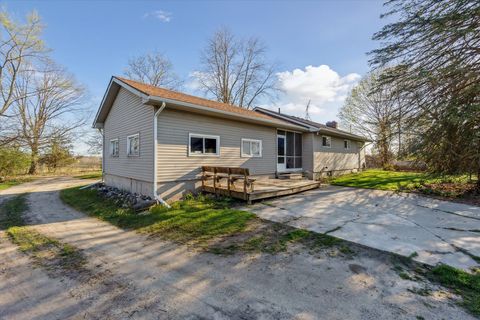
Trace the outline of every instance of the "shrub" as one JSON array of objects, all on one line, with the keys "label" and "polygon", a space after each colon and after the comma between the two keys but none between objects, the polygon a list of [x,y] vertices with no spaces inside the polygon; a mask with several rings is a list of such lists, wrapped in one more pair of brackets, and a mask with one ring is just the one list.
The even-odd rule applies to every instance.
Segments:
[{"label": "shrub", "polygon": [[11,176],[24,173],[28,170],[30,162],[30,155],[24,152],[17,148],[13,148],[0,148],[0,176]]}]

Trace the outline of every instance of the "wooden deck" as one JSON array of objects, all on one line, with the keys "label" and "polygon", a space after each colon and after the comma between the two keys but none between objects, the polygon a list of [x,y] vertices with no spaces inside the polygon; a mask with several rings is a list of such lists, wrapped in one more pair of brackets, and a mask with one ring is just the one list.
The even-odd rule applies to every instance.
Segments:
[{"label": "wooden deck", "polygon": [[255,200],[257,200],[293,194],[317,188],[320,186],[320,182],[309,180],[300,180],[266,179],[259,179],[254,182],[254,191],[244,192],[243,184],[237,184],[239,185],[232,184],[229,191],[226,182],[220,181],[216,183],[216,188],[214,188],[212,181],[206,182],[203,188],[203,191],[245,200],[249,203]]}]

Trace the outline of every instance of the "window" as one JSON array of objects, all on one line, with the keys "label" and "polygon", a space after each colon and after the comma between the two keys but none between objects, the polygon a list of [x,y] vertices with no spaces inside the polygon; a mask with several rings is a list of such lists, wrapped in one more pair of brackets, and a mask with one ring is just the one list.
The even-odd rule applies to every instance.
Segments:
[{"label": "window", "polygon": [[140,149],[139,140],[139,134],[135,134],[133,135],[127,136],[127,155],[130,156],[139,156],[139,147]]},{"label": "window", "polygon": [[241,156],[244,157],[262,157],[262,141],[260,140],[248,139],[241,139]]},{"label": "window", "polygon": [[327,147],[330,148],[331,146],[331,137],[326,136],[322,136],[322,145],[323,147]]},{"label": "window", "polygon": [[110,155],[113,157],[118,157],[119,155],[119,142],[118,138],[116,139],[114,139],[110,140]]},{"label": "window", "polygon": [[344,140],[344,149],[350,149],[350,141],[348,140]]},{"label": "window", "polygon": [[220,151],[220,137],[216,136],[196,134],[189,134],[189,155],[213,155],[218,156]]}]

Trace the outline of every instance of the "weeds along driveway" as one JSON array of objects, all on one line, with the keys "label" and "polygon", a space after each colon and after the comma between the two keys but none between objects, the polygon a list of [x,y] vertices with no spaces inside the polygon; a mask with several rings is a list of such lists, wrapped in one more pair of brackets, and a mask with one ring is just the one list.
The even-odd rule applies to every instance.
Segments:
[{"label": "weeds along driveway", "polygon": [[335,256],[329,252],[309,253],[299,247],[291,248],[288,252],[275,255],[265,254],[236,254],[228,256],[213,255],[120,229],[109,224],[86,216],[64,205],[58,198],[58,190],[73,185],[85,184],[87,182],[66,178],[48,178],[8,189],[10,195],[31,192],[28,196],[29,209],[24,216],[37,231],[71,244],[81,249],[87,260],[84,273],[73,270],[69,273],[43,269],[36,266],[1,234],[0,243],[0,318],[5,319],[255,319],[413,319],[422,317],[426,319],[474,319],[447,299],[449,294],[436,287],[430,287],[432,294],[427,296],[415,294],[427,284],[403,279],[393,269],[392,256],[367,249],[360,250],[350,257]]},{"label": "weeds along driveway", "polygon": [[248,208],[260,217],[317,232],[326,233],[333,236],[373,248],[411,257],[418,262],[434,265],[442,263],[467,270],[478,266],[480,253],[480,207],[438,200],[413,194],[398,193],[387,191],[332,186],[257,204]]}]

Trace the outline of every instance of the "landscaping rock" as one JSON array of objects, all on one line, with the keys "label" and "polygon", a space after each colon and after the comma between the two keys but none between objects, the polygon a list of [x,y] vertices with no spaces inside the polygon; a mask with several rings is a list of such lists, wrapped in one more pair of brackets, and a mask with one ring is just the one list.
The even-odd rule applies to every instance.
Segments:
[{"label": "landscaping rock", "polygon": [[90,189],[97,191],[99,195],[105,198],[110,199],[117,205],[122,208],[128,209],[129,208],[135,211],[139,211],[147,208],[155,204],[157,201],[148,196],[130,192],[106,185],[102,182],[90,186]]}]

